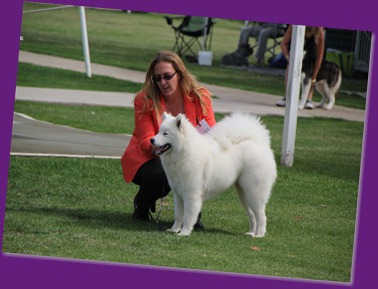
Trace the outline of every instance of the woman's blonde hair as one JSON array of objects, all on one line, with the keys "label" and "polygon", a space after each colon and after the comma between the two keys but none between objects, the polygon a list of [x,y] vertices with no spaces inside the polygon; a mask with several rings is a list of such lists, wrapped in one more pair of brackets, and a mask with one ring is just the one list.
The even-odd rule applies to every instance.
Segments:
[{"label": "woman's blonde hair", "polygon": [[205,103],[205,99],[210,97],[205,91],[203,87],[199,84],[194,76],[188,72],[182,60],[175,52],[171,51],[159,51],[155,56],[152,61],[146,74],[146,78],[141,92],[144,92],[145,97],[145,101],[143,109],[145,111],[151,110],[151,107],[149,107],[149,102],[151,99],[153,106],[153,110],[160,116],[163,112],[162,106],[159,99],[160,91],[157,84],[153,81],[154,73],[154,69],[157,63],[164,62],[171,63],[174,69],[179,76],[179,86],[184,96],[190,96],[198,98],[203,112],[205,114],[207,113]]},{"label": "woman's blonde hair", "polygon": [[318,44],[322,27],[310,26],[306,26],[305,30],[305,34],[306,38],[308,38],[314,36],[315,40],[315,43]]}]

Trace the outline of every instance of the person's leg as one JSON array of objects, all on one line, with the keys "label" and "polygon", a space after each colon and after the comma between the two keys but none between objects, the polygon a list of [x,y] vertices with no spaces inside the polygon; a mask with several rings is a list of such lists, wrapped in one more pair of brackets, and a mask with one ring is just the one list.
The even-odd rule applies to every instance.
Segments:
[{"label": "person's leg", "polygon": [[245,45],[249,43],[249,39],[250,37],[254,37],[257,39],[262,28],[261,26],[246,26],[248,27],[243,27],[240,34],[238,46]]},{"label": "person's leg", "polygon": [[248,44],[251,30],[252,30],[252,27],[247,26],[242,28],[240,33],[238,45],[239,46],[243,45]]},{"label": "person's leg", "polygon": [[[159,158],[155,158],[147,162],[141,166],[133,180],[133,183],[139,185],[139,189],[134,199],[134,209],[133,218],[146,221],[150,221],[150,210],[155,213],[155,205],[157,200],[166,196],[171,190],[166,176]],[[195,229],[205,229],[201,221],[201,213],[200,213],[197,220],[196,224],[194,226]]]},{"label": "person's leg", "polygon": [[[316,57],[308,58],[304,57],[306,58],[303,61],[302,66],[305,71],[308,71],[308,75],[311,76],[314,70],[316,59]],[[313,109],[314,107],[312,100],[315,87],[315,85],[311,83],[310,84],[309,83],[310,87],[307,97],[307,100],[304,106],[304,108],[309,109]],[[310,77],[309,82],[311,82],[311,78]],[[306,68],[309,67],[309,69]]]},{"label": "person's leg", "polygon": [[265,28],[260,31],[258,39],[258,45],[257,50],[255,56],[257,59],[257,63],[261,65],[264,63],[264,56],[266,51],[268,39],[274,37],[275,32],[274,28],[268,27],[270,28]]},{"label": "person's leg", "polygon": [[[146,221],[150,221],[150,210],[155,213],[155,205],[157,200],[166,196],[171,190],[167,179],[159,158],[155,158],[147,162],[141,166],[133,180],[133,183],[137,184],[139,188],[138,192],[134,198],[134,207],[133,218]],[[201,221],[201,212],[198,217],[197,222],[194,227],[196,229],[205,229]]]},{"label": "person's leg", "polygon": [[134,199],[134,209],[133,217],[136,219],[149,220],[149,210],[155,213],[155,204],[157,199],[164,197],[169,193],[170,189],[165,173],[162,167],[161,162],[159,158],[155,158],[147,162],[141,166],[133,180],[135,184],[139,185],[139,190]]},{"label": "person's leg", "polygon": [[314,107],[312,100],[313,95],[314,91],[314,88],[316,88],[312,85],[309,92],[308,96],[307,101],[305,104],[305,108],[308,109],[313,109]]},{"label": "person's leg", "polygon": [[[284,96],[282,99],[276,102],[276,105],[280,107],[285,107],[286,105],[286,96]],[[287,86],[288,74],[288,69],[289,65],[287,65],[285,72],[285,93],[286,95],[287,90]]]},{"label": "person's leg", "polygon": [[264,57],[267,47],[267,43],[269,39],[270,38],[274,39],[275,37],[279,37],[283,35],[285,31],[281,28],[277,28],[276,26],[268,26],[270,27],[263,28],[260,32],[258,39],[258,48],[256,52],[255,56],[257,59],[257,63],[261,65],[264,63]]}]

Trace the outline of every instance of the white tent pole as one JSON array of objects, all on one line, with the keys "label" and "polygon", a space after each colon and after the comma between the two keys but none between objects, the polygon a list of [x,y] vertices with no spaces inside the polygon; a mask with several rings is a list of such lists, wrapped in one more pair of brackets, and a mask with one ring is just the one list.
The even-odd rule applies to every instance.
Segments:
[{"label": "white tent pole", "polygon": [[82,41],[85,64],[86,72],[87,77],[91,77],[91,68],[90,57],[88,39],[87,28],[86,23],[85,8],[82,6],[79,7],[80,13],[81,29],[82,37]]},{"label": "white tent pole", "polygon": [[303,53],[304,38],[305,26],[301,26],[293,25],[290,54],[290,60],[288,70],[288,76],[286,92],[286,102],[284,122],[283,137],[282,147],[281,164],[282,165],[291,167],[294,162],[294,154],[296,134],[297,122],[298,104],[300,88]]}]

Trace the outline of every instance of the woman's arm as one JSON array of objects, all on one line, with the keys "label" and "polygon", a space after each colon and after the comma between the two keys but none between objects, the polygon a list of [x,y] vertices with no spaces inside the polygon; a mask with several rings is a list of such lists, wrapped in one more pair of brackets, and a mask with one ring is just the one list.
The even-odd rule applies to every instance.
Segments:
[{"label": "woman's arm", "polygon": [[203,116],[206,121],[210,127],[213,127],[216,123],[216,121],[212,105],[212,100],[210,97],[205,100],[205,105],[207,113],[207,114]]},{"label": "woman's arm", "polygon": [[134,107],[135,113],[134,117],[135,123],[135,129],[134,133],[136,136],[141,149],[148,154],[153,154],[154,148],[149,140],[157,134],[157,129],[155,124],[152,110],[148,112],[144,111],[143,100],[137,97],[134,101]]},{"label": "woman's arm", "polygon": [[290,53],[289,49],[289,45],[291,41],[292,31],[292,26],[290,25],[287,30],[285,34],[284,35],[283,39],[281,42],[280,47],[281,45],[281,50],[287,61],[289,62]]}]

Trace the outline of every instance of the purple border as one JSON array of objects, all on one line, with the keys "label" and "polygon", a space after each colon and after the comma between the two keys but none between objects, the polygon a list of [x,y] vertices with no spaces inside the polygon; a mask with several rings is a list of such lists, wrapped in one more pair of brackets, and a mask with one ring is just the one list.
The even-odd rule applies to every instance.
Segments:
[{"label": "purple border", "polygon": [[[2,288],[77,288],[113,288],[137,285],[146,288],[193,288],[243,288],[247,287],[262,288],[340,288],[349,287],[359,289],[368,289],[376,286],[375,279],[378,241],[376,232],[370,233],[369,228],[376,228],[374,210],[378,203],[375,186],[378,140],[374,133],[377,129],[378,116],[374,115],[374,111],[378,111],[377,100],[371,95],[378,90],[378,83],[371,80],[376,79],[375,70],[378,66],[378,58],[371,57],[371,66],[367,116],[364,139],[364,148],[362,173],[361,177],[356,249],[353,280],[352,285],[322,282],[311,282],[304,280],[288,279],[189,271],[151,267],[123,265],[37,257],[9,255],[0,253],[0,283]],[[46,2],[58,4],[69,4],[179,14],[187,14],[209,16],[220,18],[267,21],[370,31],[376,32],[378,28],[375,1],[361,0],[355,3],[320,0],[309,2],[294,0],[284,1],[280,0],[260,1],[233,0],[231,5],[227,2],[196,0],[189,1],[190,5],[185,6],[185,2],[173,0],[76,0],[40,0]],[[10,147],[19,43],[23,0],[10,0],[0,8],[0,33],[2,40],[0,59],[0,94],[1,98],[0,111],[1,136],[0,141],[0,235],[2,243]],[[374,46],[372,55],[377,53],[377,46]],[[182,282],[190,278],[191,282]]]}]

